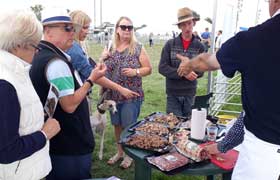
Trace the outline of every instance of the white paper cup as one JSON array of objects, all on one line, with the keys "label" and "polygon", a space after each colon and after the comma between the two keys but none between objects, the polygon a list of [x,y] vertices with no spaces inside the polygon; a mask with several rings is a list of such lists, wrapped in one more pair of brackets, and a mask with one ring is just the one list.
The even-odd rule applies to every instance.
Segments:
[{"label": "white paper cup", "polygon": [[215,141],[217,136],[218,128],[216,125],[211,125],[207,127],[207,139],[210,141]]}]

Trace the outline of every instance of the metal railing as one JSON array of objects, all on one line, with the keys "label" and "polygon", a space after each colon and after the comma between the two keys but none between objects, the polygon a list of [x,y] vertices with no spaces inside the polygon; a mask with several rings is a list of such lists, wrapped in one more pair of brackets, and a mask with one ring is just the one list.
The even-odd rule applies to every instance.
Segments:
[{"label": "metal railing", "polygon": [[211,88],[213,93],[213,97],[210,102],[209,112],[213,115],[224,114],[239,114],[242,109],[241,98],[241,77],[239,73],[236,74],[233,78],[229,79],[225,77],[222,73],[218,73],[216,77],[214,77],[212,82],[211,84]]}]

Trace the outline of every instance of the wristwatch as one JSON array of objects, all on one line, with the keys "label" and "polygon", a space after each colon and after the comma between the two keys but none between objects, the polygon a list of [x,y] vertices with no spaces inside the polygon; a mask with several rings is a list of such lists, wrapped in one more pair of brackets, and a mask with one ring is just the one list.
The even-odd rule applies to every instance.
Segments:
[{"label": "wristwatch", "polygon": [[88,82],[92,88],[93,85],[93,82],[89,79],[88,79],[84,82]]},{"label": "wristwatch", "polygon": [[138,67],[136,70],[136,76],[139,77],[140,73],[140,71]]}]

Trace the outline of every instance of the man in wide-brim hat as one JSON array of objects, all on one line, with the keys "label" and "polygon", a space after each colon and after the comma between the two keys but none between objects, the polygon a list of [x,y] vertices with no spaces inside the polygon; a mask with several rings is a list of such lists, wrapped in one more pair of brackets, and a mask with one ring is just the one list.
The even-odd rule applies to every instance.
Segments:
[{"label": "man in wide-brim hat", "polygon": [[175,23],[181,31],[180,35],[170,40],[165,44],[163,49],[159,65],[159,71],[162,75],[166,77],[166,84],[167,104],[166,109],[167,113],[173,113],[177,116],[181,116],[188,117],[191,115],[191,107],[193,104],[197,86],[197,78],[201,77],[204,74],[196,72],[192,72],[182,77],[178,76],[177,69],[182,61],[176,58],[176,54],[180,54],[184,56],[191,57],[196,56],[204,51],[204,47],[198,39],[193,36],[193,28],[196,21],[200,19],[194,16],[192,10],[186,7],[185,7],[178,10],[177,17],[177,22]]},{"label": "man in wide-brim hat", "polygon": [[177,16],[178,20],[175,24],[174,22],[174,25],[177,25],[183,22],[191,20],[194,20],[195,22],[200,20],[200,17],[199,16],[195,16],[192,10],[187,7],[185,7],[180,9],[179,9],[177,13]]}]

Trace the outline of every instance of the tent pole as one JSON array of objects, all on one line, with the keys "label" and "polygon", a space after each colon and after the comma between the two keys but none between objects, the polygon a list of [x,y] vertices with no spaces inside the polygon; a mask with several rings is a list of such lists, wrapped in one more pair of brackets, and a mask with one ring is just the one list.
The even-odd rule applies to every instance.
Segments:
[{"label": "tent pole", "polygon": [[[216,20],[217,12],[218,0],[214,0],[213,15],[212,21],[212,25],[211,40],[210,53],[215,53],[215,36]],[[211,92],[212,91],[211,87],[212,89],[212,72],[210,71],[208,71],[208,79],[207,90],[207,94]]]}]

